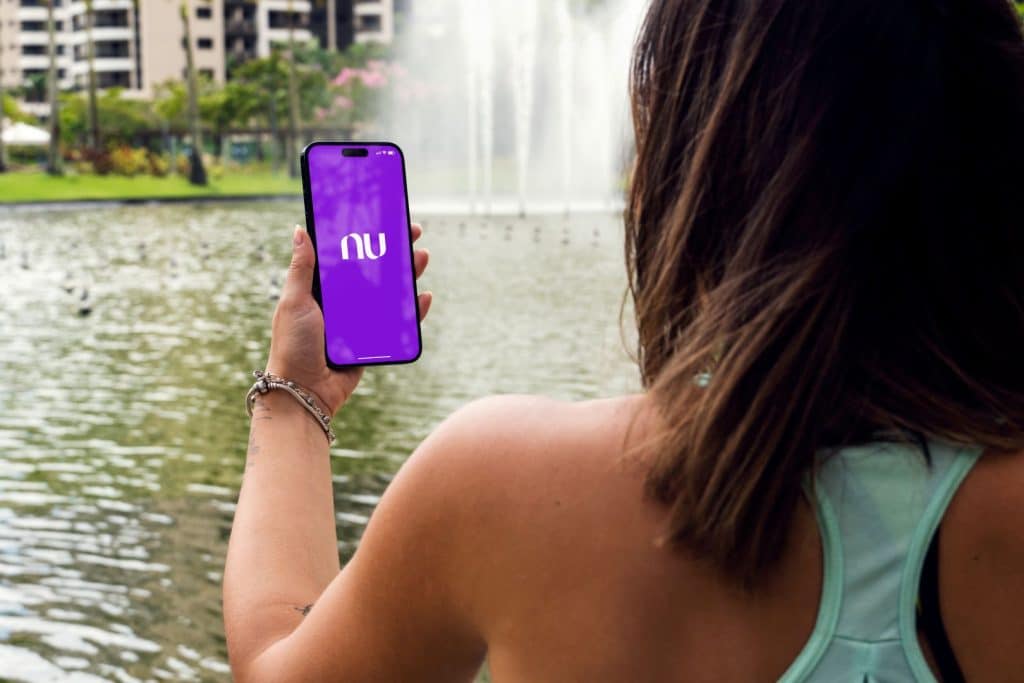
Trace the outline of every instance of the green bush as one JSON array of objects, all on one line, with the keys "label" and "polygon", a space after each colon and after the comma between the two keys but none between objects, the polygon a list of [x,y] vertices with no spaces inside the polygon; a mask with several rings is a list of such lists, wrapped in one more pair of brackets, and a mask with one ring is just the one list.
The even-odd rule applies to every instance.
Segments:
[{"label": "green bush", "polygon": [[107,150],[103,149],[94,149],[88,148],[82,150],[80,156],[81,163],[90,167],[92,172],[101,175],[107,175],[113,171],[113,162],[111,153]]},{"label": "green bush", "polygon": [[190,162],[187,155],[181,154],[176,157],[174,161],[174,168],[177,175],[188,176],[190,168]]},{"label": "green bush", "polygon": [[7,145],[6,150],[7,156],[9,161],[15,164],[24,164],[29,165],[38,163],[45,158],[46,153],[45,149],[33,146],[17,146]]},{"label": "green bush", "polygon": [[150,152],[148,155],[148,172],[155,177],[163,177],[167,176],[170,170],[170,162],[164,156]]},{"label": "green bush", "polygon": [[122,146],[114,149],[111,153],[111,160],[113,172],[119,175],[130,177],[149,172],[150,166],[147,149],[135,149],[126,146]]}]

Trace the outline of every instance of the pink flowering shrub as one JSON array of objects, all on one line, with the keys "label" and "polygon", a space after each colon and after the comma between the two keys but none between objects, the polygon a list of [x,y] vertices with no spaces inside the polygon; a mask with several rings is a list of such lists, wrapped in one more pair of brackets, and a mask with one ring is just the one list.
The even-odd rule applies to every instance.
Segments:
[{"label": "pink flowering shrub", "polygon": [[436,95],[426,83],[413,79],[402,64],[379,59],[368,59],[363,66],[345,66],[331,81],[331,85],[336,94],[331,103],[317,111],[316,116],[319,122],[330,122],[352,127],[372,121],[382,100],[389,98],[403,106],[422,102]]}]

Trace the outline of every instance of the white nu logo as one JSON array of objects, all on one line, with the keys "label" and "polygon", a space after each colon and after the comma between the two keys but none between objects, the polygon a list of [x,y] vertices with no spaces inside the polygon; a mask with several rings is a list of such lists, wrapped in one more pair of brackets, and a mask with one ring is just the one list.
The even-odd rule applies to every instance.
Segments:
[{"label": "white nu logo", "polygon": [[370,234],[365,234],[351,233],[342,237],[341,244],[341,252],[343,260],[350,260],[349,247],[349,243],[350,237],[355,248],[356,256],[354,257],[358,260],[370,259],[376,260],[382,257],[386,251],[386,238],[384,233],[377,233],[379,253],[374,254],[372,247]]}]

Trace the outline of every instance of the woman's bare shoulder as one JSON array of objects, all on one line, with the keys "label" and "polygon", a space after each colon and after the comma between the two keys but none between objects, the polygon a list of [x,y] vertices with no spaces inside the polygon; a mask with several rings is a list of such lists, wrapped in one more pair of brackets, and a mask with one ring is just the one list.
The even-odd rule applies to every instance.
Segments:
[{"label": "woman's bare shoulder", "polygon": [[986,452],[974,467],[956,494],[942,522],[940,552],[940,591],[943,615],[948,627],[950,638],[968,680],[984,680],[985,672],[1016,670],[1020,653],[1024,648],[1024,524],[1024,453],[1006,453]]},{"label": "woman's bare shoulder", "polygon": [[653,535],[649,518],[654,516],[643,501],[643,477],[623,456],[622,441],[630,421],[642,402],[641,394],[585,401],[566,401],[535,395],[501,395],[479,399],[460,408],[440,424],[402,468],[412,486],[402,487],[412,496],[421,497],[415,507],[436,521],[434,532],[445,535],[457,584],[469,592],[461,598],[490,615],[506,613],[510,601],[521,605],[550,594],[551,580],[536,586],[529,577],[549,577],[556,567],[560,577],[583,577],[603,557],[629,557]]},{"label": "woman's bare shoulder", "polygon": [[[526,515],[539,515],[549,501],[588,500],[599,487],[621,488],[622,452],[620,445],[630,421],[642,402],[642,394],[584,401],[567,401],[536,395],[494,395],[465,404],[436,427],[404,466],[407,476],[417,475],[429,480],[435,496],[443,498],[451,513],[469,518],[473,527],[509,524]],[[520,519],[521,524],[541,521]]]},{"label": "woman's bare shoulder", "polygon": [[955,534],[963,530],[973,543],[995,542],[1017,544],[1024,560],[1024,531],[1019,522],[1024,513],[1024,452],[1007,452],[987,451],[982,455],[961,486],[954,498],[944,521],[944,527]]},{"label": "woman's bare shoulder", "polygon": [[424,442],[421,448],[437,460],[443,460],[463,477],[500,483],[503,476],[514,474],[519,481],[531,476],[546,476],[572,461],[578,470],[589,462],[600,468],[600,459],[589,458],[598,451],[617,450],[616,444],[625,436],[627,426],[642,407],[644,395],[630,395],[582,401],[567,401],[538,395],[509,394],[490,396],[473,401],[461,407],[440,424]]},{"label": "woman's bare shoulder", "polygon": [[536,429],[552,428],[558,430],[580,426],[588,420],[603,421],[611,414],[621,414],[636,407],[644,397],[640,394],[576,401],[563,400],[541,395],[525,394],[499,394],[476,399],[458,409],[442,423],[442,427],[451,425],[468,430],[468,434],[473,435],[482,429],[491,434],[498,433],[517,434],[517,428],[528,425]]}]

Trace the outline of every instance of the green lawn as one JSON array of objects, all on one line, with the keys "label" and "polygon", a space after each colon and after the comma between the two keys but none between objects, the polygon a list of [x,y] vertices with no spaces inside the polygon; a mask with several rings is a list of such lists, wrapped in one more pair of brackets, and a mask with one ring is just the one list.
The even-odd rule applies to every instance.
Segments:
[{"label": "green lawn", "polygon": [[211,178],[208,186],[198,187],[190,185],[186,178],[176,175],[163,178],[148,176],[125,177],[121,176],[71,175],[56,177],[33,171],[0,174],[0,203],[103,199],[117,200],[122,199],[209,197],[237,195],[257,196],[301,194],[301,180],[288,178],[287,174],[273,175],[268,172],[239,172],[225,171],[221,178]]}]

